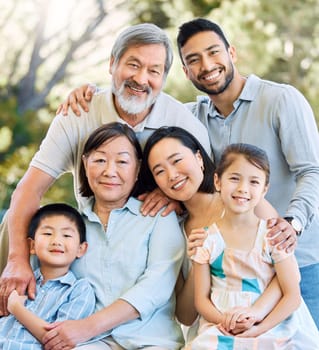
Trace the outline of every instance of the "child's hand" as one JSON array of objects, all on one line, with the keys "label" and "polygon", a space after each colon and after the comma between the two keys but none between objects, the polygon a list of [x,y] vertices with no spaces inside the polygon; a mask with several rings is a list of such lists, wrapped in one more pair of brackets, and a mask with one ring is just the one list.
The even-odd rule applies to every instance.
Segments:
[{"label": "child's hand", "polygon": [[222,316],[222,321],[220,325],[221,329],[233,335],[236,335],[245,331],[253,326],[256,321],[256,317],[252,312],[250,308],[244,307],[236,307],[226,312]]},{"label": "child's hand", "polygon": [[261,328],[258,324],[254,325],[252,327],[241,333],[236,335],[238,337],[243,337],[247,338],[252,337],[257,337],[264,333]]},{"label": "child's hand", "polygon": [[250,316],[246,315],[248,316],[245,317],[241,320],[237,320],[237,321],[234,328],[231,331],[232,335],[238,335],[253,327],[256,322],[256,317],[252,315]]},{"label": "child's hand", "polygon": [[26,301],[27,297],[26,295],[19,295],[16,290],[13,290],[10,294],[8,298],[8,303],[7,307],[9,312],[13,314],[14,314],[14,307],[19,304],[24,305],[25,301]]}]

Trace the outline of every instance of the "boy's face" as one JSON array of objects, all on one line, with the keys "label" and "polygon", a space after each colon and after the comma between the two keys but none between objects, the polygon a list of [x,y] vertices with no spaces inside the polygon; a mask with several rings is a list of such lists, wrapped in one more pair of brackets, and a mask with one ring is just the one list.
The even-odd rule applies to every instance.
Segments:
[{"label": "boy's face", "polygon": [[68,218],[62,215],[57,215],[53,216],[49,216],[42,219],[35,233],[34,240],[31,241],[31,254],[35,254],[38,258],[42,267],[45,266],[55,268],[68,268],[73,261],[78,257],[80,257],[86,252],[87,246],[86,242],[80,244],[80,236],[75,223]]}]

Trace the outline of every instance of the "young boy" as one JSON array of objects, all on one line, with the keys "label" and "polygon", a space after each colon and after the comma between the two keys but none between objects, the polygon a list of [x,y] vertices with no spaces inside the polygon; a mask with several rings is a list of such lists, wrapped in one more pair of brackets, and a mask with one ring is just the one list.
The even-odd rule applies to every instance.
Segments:
[{"label": "young boy", "polygon": [[73,208],[68,205],[58,203],[44,206],[39,209],[33,217],[29,226],[30,253],[36,255],[40,267],[34,271],[37,284],[37,292],[34,300],[30,300],[25,296],[19,296],[15,290],[10,294],[8,301],[8,309],[11,315],[0,318],[0,349],[33,349],[42,349],[41,340],[46,331],[45,326],[53,322],[69,319],[78,319],[88,317],[95,309],[95,297],[93,289],[87,280],[81,279],[77,280],[73,273],[69,269],[74,260],[84,255],[87,249],[85,224],[80,214]]}]

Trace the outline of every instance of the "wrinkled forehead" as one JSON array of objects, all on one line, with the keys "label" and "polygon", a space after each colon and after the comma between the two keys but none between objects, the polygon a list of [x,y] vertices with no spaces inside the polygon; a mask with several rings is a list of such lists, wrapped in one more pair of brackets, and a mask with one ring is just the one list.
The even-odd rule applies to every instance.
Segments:
[{"label": "wrinkled forehead", "polygon": [[166,59],[166,55],[165,48],[161,45],[147,45],[140,47],[133,47],[127,50],[120,59],[117,63],[127,63],[129,62],[138,64],[140,66],[150,68],[158,69],[164,72],[165,70]]}]

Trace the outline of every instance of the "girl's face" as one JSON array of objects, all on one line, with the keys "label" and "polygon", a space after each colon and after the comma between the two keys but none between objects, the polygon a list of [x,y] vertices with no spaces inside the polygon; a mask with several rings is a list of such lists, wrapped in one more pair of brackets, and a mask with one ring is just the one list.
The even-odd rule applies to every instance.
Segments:
[{"label": "girl's face", "polygon": [[179,140],[172,138],[164,138],[154,145],[148,157],[148,164],[156,182],[160,189],[170,198],[184,202],[192,198],[192,197],[198,190],[203,180],[203,161],[199,151],[195,154],[187,147],[182,144]]},{"label": "girl's face", "polygon": [[222,200],[226,208],[237,213],[243,213],[255,208],[256,206],[265,195],[267,191],[266,180],[266,176],[265,172],[252,164],[241,155],[238,155],[227,169],[223,173],[220,178],[215,173],[215,186],[217,191],[220,191]]},{"label": "girl's face", "polygon": [[107,141],[83,159],[87,178],[91,189],[94,194],[96,202],[104,203],[108,203],[121,208],[126,202],[135,184],[139,168],[139,163],[136,157],[134,147],[125,136],[121,136]]}]

